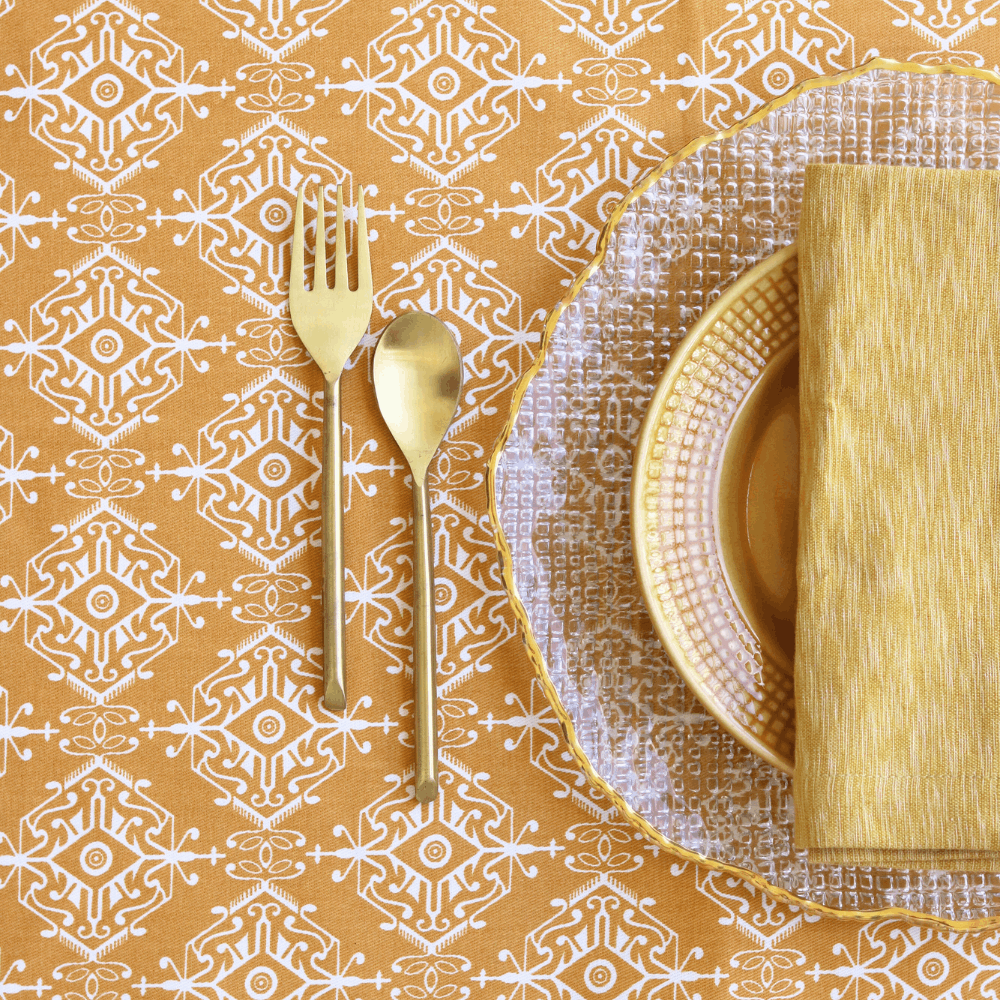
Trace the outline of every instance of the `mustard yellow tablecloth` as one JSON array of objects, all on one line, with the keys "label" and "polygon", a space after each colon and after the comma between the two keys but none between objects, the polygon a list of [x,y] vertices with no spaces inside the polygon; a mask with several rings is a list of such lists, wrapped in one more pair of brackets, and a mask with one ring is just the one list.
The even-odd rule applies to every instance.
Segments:
[{"label": "mustard yellow tablecloth", "polygon": [[[0,0],[0,622],[0,988],[5,994],[67,1000],[351,998],[780,997],[900,991],[937,998],[953,985],[972,994],[996,973],[989,939],[808,918],[741,883],[680,863],[644,843],[584,784],[532,674],[495,568],[484,481],[487,456],[537,344],[543,317],[592,254],[603,219],[644,170],[695,137],[729,126],[796,82],[858,64],[870,57],[997,64],[1000,42],[989,4],[692,0],[416,0],[411,5],[381,0]],[[314,540],[320,380],[283,315],[293,192],[303,175],[366,185],[376,297],[373,332],[406,308],[434,310],[458,333],[467,362],[461,423],[435,470],[443,806],[418,810],[408,786],[411,751],[409,492],[400,456],[377,416],[369,383],[370,342],[345,377],[350,663],[347,716],[318,711],[320,552]]]},{"label": "mustard yellow tablecloth", "polygon": [[1000,173],[878,166],[810,165],[806,171],[799,241],[800,309],[800,511],[795,667],[796,715],[795,840],[822,861],[946,869],[993,868],[1000,860],[1000,797],[998,793],[996,712],[1000,697],[1000,633],[996,611],[1000,585],[1000,466],[996,457],[1000,428],[998,256],[1000,252]]}]

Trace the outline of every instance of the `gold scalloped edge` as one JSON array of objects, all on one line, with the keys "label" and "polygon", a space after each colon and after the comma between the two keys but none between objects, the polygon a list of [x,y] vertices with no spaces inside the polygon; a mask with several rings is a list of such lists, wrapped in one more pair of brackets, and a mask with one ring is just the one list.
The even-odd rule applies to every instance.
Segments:
[{"label": "gold scalloped edge", "polygon": [[513,429],[528,386],[544,364],[552,334],[564,310],[574,301],[588,280],[604,261],[611,236],[629,207],[675,165],[704,146],[729,137],[754,124],[811,89],[834,86],[879,69],[928,75],[948,74],[971,77],[1000,86],[1000,75],[991,71],[949,64],[929,65],[877,58],[842,73],[803,81],[744,120],[724,130],[697,138],[658,164],[636,184],[613,210],[602,230],[594,258],[586,265],[547,317],[536,359],[515,386],[510,414],[497,439],[488,465],[487,488],[489,514],[499,555],[503,582],[520,628],[527,654],[547,699],[557,717],[571,751],[591,785],[612,802],[629,823],[653,843],[682,860],[745,880],[776,900],[810,912],[845,920],[862,921],[896,918],[935,928],[965,932],[1000,927],[1000,915],[963,921],[931,915],[898,907],[861,911],[839,909],[805,899],[771,883],[755,871],[705,857],[670,840],[633,809],[615,788],[598,774],[576,736],[574,724],[557,693],[514,579],[512,554],[501,525],[496,494],[496,470]]}]

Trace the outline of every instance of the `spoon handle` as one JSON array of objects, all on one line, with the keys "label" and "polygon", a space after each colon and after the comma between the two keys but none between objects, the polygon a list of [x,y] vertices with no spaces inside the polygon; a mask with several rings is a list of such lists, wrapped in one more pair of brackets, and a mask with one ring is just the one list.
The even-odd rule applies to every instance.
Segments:
[{"label": "spoon handle", "polygon": [[338,711],[346,709],[345,680],[346,671],[343,530],[342,427],[340,381],[339,377],[334,382],[327,381],[324,392],[322,534],[323,572],[324,666],[324,703],[327,710]]},{"label": "spoon handle", "polygon": [[436,637],[434,591],[434,567],[432,543],[430,498],[426,479],[414,477],[413,493],[414,511],[414,664],[415,710],[416,796],[419,802],[434,801],[438,790],[437,714],[436,705]]}]

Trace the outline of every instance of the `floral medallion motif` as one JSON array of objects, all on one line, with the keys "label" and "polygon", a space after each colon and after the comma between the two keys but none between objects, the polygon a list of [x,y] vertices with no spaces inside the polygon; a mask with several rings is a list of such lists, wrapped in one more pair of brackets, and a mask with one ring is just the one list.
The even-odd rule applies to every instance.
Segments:
[{"label": "floral medallion motif", "polygon": [[24,590],[19,589],[11,576],[2,577],[0,588],[18,590],[0,604],[15,615],[0,620],[0,631],[9,632],[23,614],[26,644],[53,666],[50,680],[68,679],[72,687],[99,703],[110,702],[118,692],[136,680],[152,677],[150,662],[177,642],[182,622],[199,629],[205,620],[193,612],[198,605],[214,603],[218,609],[227,598],[202,596],[190,590],[193,584],[204,583],[204,574],[196,573],[185,587],[182,582],[179,559],[148,536],[154,525],[139,525],[112,505],[96,505],[67,526],[55,525],[59,537],[28,562]]},{"label": "floral medallion motif", "polygon": [[236,548],[259,565],[274,572],[301,554],[309,544],[320,545],[321,510],[320,453],[322,412],[303,383],[279,370],[261,377],[238,394],[223,397],[229,408],[200,430],[196,458],[180,444],[173,451],[187,461],[173,469],[154,468],[149,474],[158,480],[162,476],[175,476],[187,482],[173,491],[175,501],[184,499],[193,484],[199,513],[225,533],[224,548]]},{"label": "floral medallion motif", "polygon": [[[182,190],[174,195],[189,207],[172,215],[158,211],[154,217],[158,225],[170,219],[186,227],[186,231],[174,237],[176,245],[184,245],[197,230],[199,257],[230,280],[224,291],[231,294],[239,293],[274,319],[286,312],[294,204],[299,188],[310,180],[309,203],[315,208],[315,184],[325,185],[328,198],[341,182],[350,193],[353,185],[347,170],[321,152],[326,140],[313,140],[300,128],[271,115],[245,133],[239,140],[226,140],[227,154],[201,175],[197,203]],[[311,213],[305,242],[315,246],[315,216]]]},{"label": "floral medallion motif", "polygon": [[194,94],[220,88],[190,87],[184,75],[183,49],[151,26],[155,17],[143,17],[125,0],[90,0],[69,16],[59,18],[63,27],[31,52],[30,83],[22,78],[22,86],[0,91],[0,95],[20,102],[14,118],[26,104],[30,104],[30,134],[60,155],[56,169],[69,169],[101,190],[110,191],[145,167],[158,166],[152,155],[182,132],[184,107]]},{"label": "floral medallion motif", "polygon": [[180,844],[175,843],[173,816],[144,793],[150,782],[133,778],[99,759],[90,762],[64,782],[50,783],[51,795],[21,820],[19,849],[15,855],[0,855],[0,878],[5,865],[18,874],[20,902],[51,926],[50,936],[58,935],[65,943],[95,960],[131,935],[145,934],[144,920],[171,899],[175,872],[193,885],[198,875],[185,874],[181,866],[204,856],[182,848],[185,841],[198,839],[198,830],[188,830]]},{"label": "floral medallion motif", "polygon": [[202,315],[186,328],[182,302],[152,282],[157,270],[143,268],[122,253],[107,245],[72,269],[55,272],[62,284],[33,305],[28,334],[13,319],[5,324],[5,330],[19,334],[18,340],[0,346],[0,350],[15,358],[3,368],[8,377],[26,368],[31,389],[58,409],[57,423],[68,424],[94,442],[108,447],[143,424],[157,421],[155,409],[183,385],[187,368],[204,374],[209,362],[194,355],[209,348],[226,349],[232,342],[225,337],[213,343],[196,336],[196,330],[207,328],[208,320]]}]

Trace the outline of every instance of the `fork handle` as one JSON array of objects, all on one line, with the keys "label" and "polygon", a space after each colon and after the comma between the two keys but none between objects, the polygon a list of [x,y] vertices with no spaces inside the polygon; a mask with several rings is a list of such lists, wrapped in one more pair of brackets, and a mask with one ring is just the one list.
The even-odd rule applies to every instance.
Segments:
[{"label": "fork handle", "polygon": [[432,546],[430,498],[426,478],[413,476],[414,521],[414,665],[415,713],[416,797],[421,803],[436,800],[438,789],[437,713],[436,698],[436,639],[433,550]]},{"label": "fork handle", "polygon": [[324,394],[322,522],[323,578],[324,702],[327,709],[337,711],[346,709],[345,680],[346,665],[344,564],[343,551],[343,501],[341,395],[340,377],[333,381],[326,381]]}]

